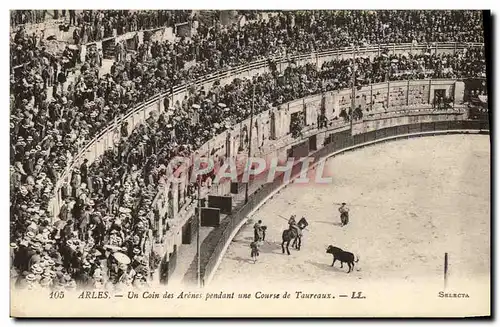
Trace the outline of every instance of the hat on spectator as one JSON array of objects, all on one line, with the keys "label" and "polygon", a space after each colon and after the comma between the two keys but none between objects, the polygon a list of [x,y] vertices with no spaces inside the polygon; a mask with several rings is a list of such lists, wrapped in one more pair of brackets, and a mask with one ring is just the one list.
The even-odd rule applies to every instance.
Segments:
[{"label": "hat on spectator", "polygon": [[32,267],[32,272],[37,275],[39,275],[43,273],[43,269],[41,267],[37,266],[38,267]]},{"label": "hat on spectator", "polygon": [[47,269],[43,272],[42,277],[46,278],[50,278],[52,277],[52,273],[51,275],[52,271],[49,269]]},{"label": "hat on spectator", "polygon": [[33,274],[29,274],[25,277],[28,281],[32,282],[36,280],[36,276]]}]

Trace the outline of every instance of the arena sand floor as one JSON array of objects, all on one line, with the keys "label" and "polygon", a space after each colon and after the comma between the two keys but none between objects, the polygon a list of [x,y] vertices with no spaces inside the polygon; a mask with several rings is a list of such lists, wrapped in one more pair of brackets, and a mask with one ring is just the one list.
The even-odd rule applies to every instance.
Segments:
[{"label": "arena sand floor", "polygon": [[[444,253],[449,252],[449,285],[465,280],[489,279],[490,263],[490,151],[489,136],[477,135],[446,135],[395,141],[371,146],[331,158],[326,163],[327,174],[333,177],[333,183],[328,185],[290,185],[259,209],[242,228],[230,245],[212,281],[211,286],[243,285],[247,287],[261,285],[293,284],[324,285],[334,283],[395,282],[418,283],[422,281],[440,284],[443,279]],[[293,214],[306,217],[310,225],[304,233],[302,248],[299,252],[290,247],[291,255],[281,254],[281,233],[287,226],[287,219]],[[353,273],[347,274],[347,264],[342,270],[338,262],[331,268],[332,256],[325,252],[329,243],[360,256]],[[267,227],[266,242],[262,245],[260,256],[255,264],[251,261],[249,244],[253,238],[253,224],[260,218]],[[338,208],[341,201],[350,204],[350,224],[340,228]]]}]

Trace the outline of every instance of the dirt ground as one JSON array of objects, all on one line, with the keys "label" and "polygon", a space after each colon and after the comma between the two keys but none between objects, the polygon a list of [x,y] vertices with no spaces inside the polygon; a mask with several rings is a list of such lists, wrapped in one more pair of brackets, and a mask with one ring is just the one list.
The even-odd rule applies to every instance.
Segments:
[{"label": "dirt ground", "polygon": [[[258,285],[283,283],[323,285],[327,279],[339,282],[395,282],[417,283],[422,280],[439,283],[443,280],[444,252],[449,253],[449,285],[464,279],[489,279],[490,261],[490,147],[488,136],[470,135],[448,135],[396,141],[364,148],[329,159],[326,164],[328,175],[333,177],[333,183],[326,185],[290,185],[257,211],[240,231],[229,247],[210,286],[225,285]],[[302,250],[290,249],[291,255],[282,254],[281,235],[287,224],[287,218],[296,213],[298,219],[304,215],[310,224],[304,233]],[[360,256],[354,272],[347,274],[347,265],[342,270],[338,262],[331,268],[332,256],[325,252],[329,243]],[[253,238],[253,224],[260,218],[267,227],[266,242],[262,245],[260,256],[255,264],[251,261],[249,244]],[[350,224],[340,228],[340,218],[337,210],[341,202],[347,202],[350,208]]]}]

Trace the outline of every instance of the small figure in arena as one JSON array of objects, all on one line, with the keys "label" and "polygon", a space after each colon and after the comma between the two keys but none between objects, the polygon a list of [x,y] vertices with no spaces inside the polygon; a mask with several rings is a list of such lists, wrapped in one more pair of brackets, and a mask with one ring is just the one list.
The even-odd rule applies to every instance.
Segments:
[{"label": "small figure in arena", "polygon": [[254,242],[264,241],[263,240],[263,233],[262,224],[262,220],[259,220],[254,226]]},{"label": "small figure in arena", "polygon": [[347,203],[342,203],[342,204],[339,208],[341,223],[341,227],[347,225],[349,222],[349,210],[346,204]]},{"label": "small figure in arena", "polygon": [[252,258],[254,263],[256,263],[257,259],[257,258],[259,255],[259,243],[256,241],[255,241],[250,244],[251,250],[251,258]]}]

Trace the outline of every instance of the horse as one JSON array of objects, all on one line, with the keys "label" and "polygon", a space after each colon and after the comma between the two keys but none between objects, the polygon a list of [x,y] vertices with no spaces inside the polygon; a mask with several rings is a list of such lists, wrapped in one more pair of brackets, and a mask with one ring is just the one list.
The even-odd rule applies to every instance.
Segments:
[{"label": "horse", "polygon": [[326,253],[332,254],[333,258],[333,261],[331,266],[333,267],[336,260],[339,260],[341,263],[341,268],[343,268],[343,264],[345,261],[348,265],[349,269],[347,273],[350,273],[353,268],[355,263],[359,262],[359,256],[355,262],[355,258],[354,254],[350,252],[345,251],[340,248],[331,245],[330,244],[326,250]]},{"label": "horse", "polygon": [[304,217],[302,218],[301,218],[297,225],[298,229],[295,228],[291,226],[290,225],[289,229],[283,231],[282,236],[282,242],[281,246],[283,255],[285,253],[285,249],[284,245],[286,242],[286,250],[288,255],[290,255],[289,246],[291,240],[293,240],[292,247],[295,247],[296,250],[300,250],[301,246],[301,244],[302,230],[306,228],[308,225],[308,223]]}]

